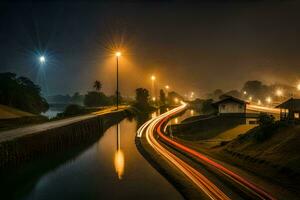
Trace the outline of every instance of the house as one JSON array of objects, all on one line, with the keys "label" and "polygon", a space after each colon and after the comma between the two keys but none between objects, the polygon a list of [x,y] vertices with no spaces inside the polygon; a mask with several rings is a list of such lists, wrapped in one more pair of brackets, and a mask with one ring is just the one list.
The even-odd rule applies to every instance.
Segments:
[{"label": "house", "polygon": [[280,109],[280,119],[285,120],[299,120],[300,122],[300,99],[298,99],[290,98],[290,99],[284,102],[277,106],[275,107]]},{"label": "house", "polygon": [[220,100],[212,104],[219,109],[218,110],[219,114],[223,114],[238,113],[246,113],[246,104],[248,103],[240,99],[227,95],[222,95],[220,98]]}]

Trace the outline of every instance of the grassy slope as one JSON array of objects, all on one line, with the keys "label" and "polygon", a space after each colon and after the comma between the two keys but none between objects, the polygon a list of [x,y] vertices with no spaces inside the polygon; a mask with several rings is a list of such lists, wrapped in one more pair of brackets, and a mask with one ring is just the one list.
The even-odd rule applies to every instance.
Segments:
[{"label": "grassy slope", "polygon": [[255,138],[255,134],[260,131],[259,127],[248,132],[245,137],[239,137],[234,140],[225,146],[226,149],[232,151],[236,152],[256,158],[274,163],[274,164],[282,166],[287,167],[299,173],[300,173],[300,136],[299,138],[300,130],[300,125],[295,126],[289,125],[291,126],[282,126],[275,130],[273,134],[268,138],[262,141],[260,141]]},{"label": "grassy slope", "polygon": [[18,109],[3,105],[0,105],[0,119],[9,119],[23,117],[33,116],[35,115],[24,111],[18,110]]}]

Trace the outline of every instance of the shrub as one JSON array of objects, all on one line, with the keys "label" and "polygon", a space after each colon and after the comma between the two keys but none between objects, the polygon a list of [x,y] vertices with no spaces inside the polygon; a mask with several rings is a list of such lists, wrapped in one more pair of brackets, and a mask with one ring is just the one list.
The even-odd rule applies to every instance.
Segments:
[{"label": "shrub", "polygon": [[83,107],[76,104],[72,104],[68,105],[65,109],[64,112],[59,114],[58,117],[65,117],[78,115],[87,113],[87,110]]}]

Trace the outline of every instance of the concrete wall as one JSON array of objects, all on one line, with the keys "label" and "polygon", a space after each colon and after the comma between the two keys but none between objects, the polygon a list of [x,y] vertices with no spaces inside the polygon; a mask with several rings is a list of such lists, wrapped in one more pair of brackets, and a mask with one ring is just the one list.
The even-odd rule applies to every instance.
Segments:
[{"label": "concrete wall", "polygon": [[23,162],[27,161],[44,156],[48,154],[63,151],[68,148],[90,141],[96,141],[103,133],[106,129],[120,121],[130,114],[126,111],[120,111],[106,114],[85,120],[77,122],[64,126],[47,130],[22,137],[16,139],[11,141],[4,142],[0,144],[0,169],[5,168],[11,166],[16,166]]}]

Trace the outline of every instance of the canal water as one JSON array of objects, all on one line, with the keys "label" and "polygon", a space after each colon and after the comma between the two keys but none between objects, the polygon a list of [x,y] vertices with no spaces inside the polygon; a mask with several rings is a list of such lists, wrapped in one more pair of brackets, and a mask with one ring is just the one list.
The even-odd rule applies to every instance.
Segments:
[{"label": "canal water", "polygon": [[[141,155],[138,151],[135,144],[135,139],[137,128],[142,124],[141,120],[139,123],[134,119],[124,119],[124,120],[108,129],[96,143],[91,144],[62,153],[58,155],[45,158],[27,164],[23,167],[17,170],[11,170],[11,172],[0,173],[1,177],[0,182],[1,199],[43,200],[50,200],[71,199],[73,200],[82,199],[170,199],[174,200],[183,198],[171,184],[154,169]],[[172,124],[180,123],[183,119],[197,114],[192,110],[188,110],[184,113],[168,122]],[[160,113],[158,112],[152,114],[152,118]]]},{"label": "canal water", "polygon": [[65,152],[54,157],[44,158],[29,164],[17,170],[3,174],[0,181],[1,199],[43,200],[65,200],[70,199],[75,200],[92,199],[170,199],[174,200],[183,198],[175,188],[148,163],[137,150],[135,143],[136,130],[141,123],[137,123],[135,119],[125,119],[118,124],[109,128],[97,142],[75,152]]}]

